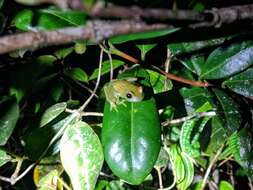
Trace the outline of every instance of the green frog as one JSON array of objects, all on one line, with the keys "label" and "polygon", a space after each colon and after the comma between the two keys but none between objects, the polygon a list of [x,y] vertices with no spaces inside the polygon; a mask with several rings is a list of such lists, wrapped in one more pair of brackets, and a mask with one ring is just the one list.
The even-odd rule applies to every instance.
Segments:
[{"label": "green frog", "polygon": [[117,112],[117,105],[122,104],[123,104],[123,106],[125,101],[132,102],[137,102],[142,101],[142,100],[144,97],[143,90],[142,86],[139,86],[133,83],[136,79],[128,78],[126,79],[117,79],[110,82],[106,84],[105,85],[103,89],[104,89],[104,91],[106,99],[110,104],[110,110],[115,109]]}]

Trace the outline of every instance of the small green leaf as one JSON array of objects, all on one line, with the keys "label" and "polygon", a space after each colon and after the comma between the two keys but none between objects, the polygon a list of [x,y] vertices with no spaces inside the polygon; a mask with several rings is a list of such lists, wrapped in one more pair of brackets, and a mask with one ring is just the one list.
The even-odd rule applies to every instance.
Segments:
[{"label": "small green leaf", "polygon": [[70,178],[74,190],[84,190],[82,189],[90,190],[94,190],[96,182],[103,164],[104,157],[103,156],[103,150],[99,138],[89,125],[81,121],[80,121],[68,126],[64,133],[60,142],[60,155],[63,166]]},{"label": "small green leaf", "polygon": [[74,49],[77,54],[84,54],[87,48],[86,46],[87,46],[86,42],[76,42],[74,48]]},{"label": "small green leaf", "polygon": [[173,28],[171,29],[166,29],[157,31],[145,32],[138,33],[132,34],[122,35],[114,37],[109,40],[112,44],[119,44],[130,41],[135,40],[146,39],[153,38],[157,37],[162,36],[173,33],[181,29],[177,28]]},{"label": "small green leaf", "polygon": [[182,126],[180,136],[180,146],[182,150],[190,156],[193,157],[198,157],[200,154],[200,144],[199,142],[200,138],[200,134],[202,131],[204,127],[210,118],[208,117],[203,117],[205,118],[193,119],[185,121],[183,125]]},{"label": "small green leaf", "polygon": [[201,74],[202,70],[203,67],[205,62],[205,58],[204,55],[194,55],[189,58],[182,60],[179,61],[187,68],[191,71],[195,73],[199,76]]},{"label": "small green leaf", "polygon": [[214,89],[214,92],[218,100],[217,109],[217,118],[222,124],[227,135],[229,136],[237,130],[240,126],[242,121],[242,117],[241,112],[239,108],[239,105],[230,97],[227,94],[220,90],[216,89]]},{"label": "small green leaf", "polygon": [[5,145],[7,142],[13,131],[19,117],[19,106],[17,102],[16,98],[10,97],[0,102],[0,145]]},{"label": "small green leaf", "polygon": [[59,59],[63,59],[67,57],[67,56],[73,52],[74,48],[73,47],[69,47],[67,48],[59,49],[53,54]]},{"label": "small green leaf", "polygon": [[194,176],[194,166],[191,158],[190,157],[190,156],[183,152],[181,152],[181,157],[184,167],[184,176],[183,180],[179,183],[177,184],[177,188],[181,190],[186,190],[191,184],[193,180]]},{"label": "small green leaf", "polygon": [[253,96],[253,68],[250,68],[245,71],[234,76],[224,82],[223,81],[223,85],[228,87],[235,92],[244,96],[250,97],[248,96]]},{"label": "small green leaf", "polygon": [[[107,60],[103,62],[102,65],[101,72],[101,76],[110,72],[110,62],[111,61]],[[115,69],[125,64],[123,61],[113,59],[112,61],[113,67],[113,69]],[[89,80],[92,80],[97,78],[98,76],[98,69],[95,69],[91,76],[90,75]]]},{"label": "small green leaf", "polygon": [[18,13],[15,17],[12,22],[13,22],[16,27],[21,30],[27,31],[31,29],[32,27],[32,20],[34,15],[32,10],[24,9],[26,10],[23,10],[19,12]]},{"label": "small green leaf", "polygon": [[41,118],[40,125],[40,127],[43,127],[44,126],[53,120],[63,112],[64,112],[67,107],[67,103],[65,102],[61,102],[63,103],[58,103],[54,105],[53,105],[47,109],[44,113]]},{"label": "small green leaf", "polygon": [[113,181],[110,181],[105,190],[132,190],[126,186],[123,181],[115,180],[111,180]]},{"label": "small green leaf", "polygon": [[234,190],[234,187],[232,186],[233,185],[228,182],[223,180],[221,182],[220,180],[219,189],[220,190]]},{"label": "small green leaf", "polygon": [[156,162],[155,167],[160,167],[158,168],[162,167],[166,167],[169,161],[169,156],[166,150],[162,147],[161,148],[159,154],[159,155]]},{"label": "small green leaf", "polygon": [[151,99],[139,102],[124,102],[125,106],[121,104],[117,105],[117,110],[110,110],[110,106],[108,102],[105,104],[103,121],[102,134],[102,143],[104,147],[105,160],[114,174],[131,184],[140,184],[151,171],[157,159],[160,149],[160,123],[155,102],[153,98]]},{"label": "small green leaf", "polygon": [[145,61],[145,57],[147,53],[157,45],[158,44],[139,44],[141,45],[136,45],[139,49],[141,52],[141,57],[142,61]]},{"label": "small green leaf", "polygon": [[52,97],[55,102],[58,102],[60,99],[64,92],[64,87],[63,83],[59,82],[60,81],[56,81],[55,84],[54,82],[50,92]]},{"label": "small green leaf", "polygon": [[76,26],[85,24],[86,20],[86,15],[84,11],[69,10],[65,10],[49,9],[42,9],[39,11],[42,15],[42,13],[48,16],[54,16],[54,17],[66,22],[67,23],[70,25]]},{"label": "small green leaf", "polygon": [[70,69],[66,71],[65,70],[65,74],[72,78],[72,79],[87,83],[88,81],[88,76],[85,71],[80,68],[72,68]]},{"label": "small green leaf", "polygon": [[209,48],[216,45],[222,44],[226,39],[227,38],[216,38],[218,39],[213,39],[201,41],[188,42],[178,43],[172,43],[167,45],[167,48],[169,48],[172,54],[175,56],[185,53],[189,53],[195,51],[200,50],[204,48]]},{"label": "small green leaf", "polygon": [[152,88],[153,88],[154,93],[156,94],[164,92],[171,90],[173,85],[172,84],[171,80],[168,79],[163,75],[157,72],[150,70],[145,70],[148,72],[149,76],[150,83]]},{"label": "small green leaf", "polygon": [[52,170],[46,175],[41,178],[37,186],[38,186],[37,190],[57,190],[59,176],[59,172],[55,169],[56,170]]},{"label": "small green leaf", "polygon": [[7,152],[1,149],[0,150],[0,167],[7,163],[7,162],[11,161],[11,157],[6,153]]},{"label": "small green leaf", "polygon": [[253,64],[253,49],[252,42],[244,42],[240,44],[234,44],[227,48],[222,48],[220,47],[211,53],[208,58],[202,71],[200,78],[203,79],[219,79],[227,77],[242,71],[244,70],[252,64]]}]

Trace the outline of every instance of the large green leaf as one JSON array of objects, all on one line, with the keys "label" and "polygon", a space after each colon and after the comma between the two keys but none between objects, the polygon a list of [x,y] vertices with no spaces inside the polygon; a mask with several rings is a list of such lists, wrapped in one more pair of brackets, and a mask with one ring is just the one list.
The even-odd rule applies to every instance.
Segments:
[{"label": "large green leaf", "polygon": [[183,65],[191,71],[197,74],[198,75],[200,75],[205,62],[205,58],[204,55],[195,55],[188,58],[181,60],[180,61]]},{"label": "large green leaf", "polygon": [[30,134],[28,134],[24,137],[25,147],[24,147],[26,153],[30,159],[35,160],[41,157],[45,157],[46,156],[50,153],[51,154],[55,153],[59,151],[59,148],[57,143],[67,126],[75,122],[77,118],[77,114],[72,114],[67,116],[64,112],[57,117],[42,127],[34,129]]},{"label": "large green leaf", "polygon": [[143,39],[153,38],[166,35],[172,33],[173,33],[179,30],[179,28],[174,28],[170,29],[165,29],[157,31],[145,32],[138,33],[132,34],[122,35],[111,38],[110,41],[113,44],[118,44],[134,40],[138,40]]},{"label": "large green leaf", "polygon": [[[211,103],[211,95],[208,91],[207,89],[200,88],[196,87],[192,88],[185,88],[185,87],[180,89],[180,94],[183,96],[186,110],[188,114],[192,114],[192,113],[196,112],[196,110],[203,106],[212,104]],[[201,111],[207,111],[210,109],[212,109],[211,105],[209,108]]]},{"label": "large green leaf", "polygon": [[234,76],[224,82],[223,81],[223,85],[227,86],[228,87],[235,92],[242,95],[247,96],[253,96],[253,68],[250,68],[245,71]]},{"label": "large green leaf", "polygon": [[7,152],[1,149],[0,150],[0,167],[6,163],[10,161],[11,161],[11,157],[6,153]]},{"label": "large green leaf", "polygon": [[210,135],[210,140],[207,147],[205,151],[205,153],[209,154],[209,155],[217,153],[217,151],[222,144],[226,141],[227,137],[225,130],[225,129],[222,124],[217,118],[218,117],[216,117],[212,118],[212,119]]},{"label": "large green leaf", "polygon": [[17,121],[19,117],[19,106],[17,102],[16,98],[10,97],[0,102],[0,145],[5,145],[7,142],[12,133]]},{"label": "large green leaf", "polygon": [[243,168],[246,172],[249,177],[253,180],[253,154],[252,149],[253,143],[252,138],[253,140],[251,133],[252,132],[245,128],[238,133],[234,133],[230,138],[228,142],[229,148],[231,151],[235,159]]},{"label": "large green leaf", "polygon": [[252,64],[253,64],[253,49],[252,42],[244,42],[240,44],[233,44],[229,47],[228,48],[224,48],[220,47],[218,48],[210,54],[203,68],[200,78],[205,79],[218,79],[227,77],[242,71],[248,67]]},{"label": "large green leaf", "polygon": [[115,175],[132,184],[140,184],[151,171],[155,163],[159,153],[160,147],[160,124],[154,99],[150,99],[148,100],[134,103],[126,102],[117,106],[118,111],[114,110],[110,111],[110,106],[108,102],[105,104],[103,121],[102,134],[102,142],[104,149],[105,158],[107,163]]},{"label": "large green leaf", "polygon": [[94,190],[96,182],[103,164],[104,159],[102,146],[98,137],[91,127],[87,124],[81,121],[80,121],[68,126],[63,135],[60,144],[60,154],[62,163],[64,168],[68,174],[71,180],[72,185],[74,190]]},{"label": "large green leaf", "polygon": [[228,136],[229,136],[236,131],[240,127],[242,120],[241,112],[237,103],[230,97],[227,94],[220,90],[216,89],[214,89],[214,92],[216,96],[218,101],[217,110],[217,118],[222,125]]}]

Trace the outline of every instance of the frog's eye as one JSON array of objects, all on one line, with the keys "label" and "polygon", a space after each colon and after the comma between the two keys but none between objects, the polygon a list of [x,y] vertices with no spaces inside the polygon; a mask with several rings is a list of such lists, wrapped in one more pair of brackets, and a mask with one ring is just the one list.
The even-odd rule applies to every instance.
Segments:
[{"label": "frog's eye", "polygon": [[132,93],[130,92],[129,91],[126,95],[127,98],[130,99],[133,97]]}]

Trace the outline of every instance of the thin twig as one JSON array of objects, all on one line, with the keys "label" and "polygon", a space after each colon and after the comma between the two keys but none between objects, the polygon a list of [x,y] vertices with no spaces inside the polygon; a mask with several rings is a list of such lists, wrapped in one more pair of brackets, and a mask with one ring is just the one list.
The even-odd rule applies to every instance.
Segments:
[{"label": "thin twig", "polygon": [[204,87],[212,86],[211,84],[207,82],[195,81],[183,78],[170,73],[168,73],[153,65],[151,65],[152,68],[163,74],[169,79],[177,81],[183,83],[191,85],[191,86]]},{"label": "thin twig", "polygon": [[204,190],[205,186],[206,186],[207,180],[213,166],[221,153],[223,149],[224,145],[222,145],[218,150],[214,157],[211,161],[207,169],[202,182],[201,187],[201,188],[199,189]]},{"label": "thin twig", "polygon": [[162,190],[163,188],[162,176],[161,172],[160,167],[155,167],[156,170],[158,175],[159,185],[159,189],[161,189]]},{"label": "thin twig", "polygon": [[95,94],[99,86],[101,74],[102,63],[103,57],[103,52],[104,52],[102,48],[101,49],[100,53],[99,66],[98,75],[95,87],[92,94],[90,96],[79,109],[79,111],[83,111],[85,108],[89,103]]},{"label": "thin twig", "polygon": [[193,118],[205,117],[206,116],[212,117],[216,115],[216,112],[215,111],[212,111],[208,112],[198,112],[191,115],[176,119],[170,120],[168,120],[164,122],[163,121],[161,125],[164,126],[175,124],[176,124],[184,122]]},{"label": "thin twig", "polygon": [[35,163],[31,164],[27,169],[26,167],[26,170],[19,175],[16,179],[14,184],[11,185],[13,185],[27,174],[36,164],[37,163]]},{"label": "thin twig", "polygon": [[253,186],[252,181],[248,176],[248,184],[250,188],[250,190],[253,190]]}]

